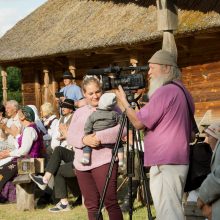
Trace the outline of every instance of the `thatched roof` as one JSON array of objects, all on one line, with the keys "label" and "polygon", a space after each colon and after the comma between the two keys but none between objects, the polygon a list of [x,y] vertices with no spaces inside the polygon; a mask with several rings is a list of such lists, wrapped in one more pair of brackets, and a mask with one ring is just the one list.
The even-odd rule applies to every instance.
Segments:
[{"label": "thatched roof", "polygon": [[[28,16],[19,22],[0,39],[0,63],[16,60],[26,59],[72,53],[79,53],[85,50],[92,50],[107,47],[118,47],[124,45],[138,44],[142,42],[150,42],[161,38],[161,32],[157,32],[156,0],[62,0],[49,0],[44,4]],[[191,0],[186,1],[176,0],[179,7],[179,26],[177,36],[185,35],[203,31],[213,31],[220,28],[220,0],[201,1]]]}]

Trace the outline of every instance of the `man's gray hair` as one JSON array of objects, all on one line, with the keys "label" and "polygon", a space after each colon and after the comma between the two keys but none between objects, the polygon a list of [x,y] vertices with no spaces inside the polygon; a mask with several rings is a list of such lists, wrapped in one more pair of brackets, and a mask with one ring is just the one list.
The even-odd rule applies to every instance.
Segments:
[{"label": "man's gray hair", "polygon": [[170,72],[167,78],[164,83],[165,84],[171,81],[176,80],[180,80],[181,78],[181,72],[179,68],[174,66],[170,66]]},{"label": "man's gray hair", "polygon": [[6,106],[8,104],[15,107],[16,110],[20,110],[18,109],[20,108],[18,102],[15,100],[10,100],[6,102]]}]

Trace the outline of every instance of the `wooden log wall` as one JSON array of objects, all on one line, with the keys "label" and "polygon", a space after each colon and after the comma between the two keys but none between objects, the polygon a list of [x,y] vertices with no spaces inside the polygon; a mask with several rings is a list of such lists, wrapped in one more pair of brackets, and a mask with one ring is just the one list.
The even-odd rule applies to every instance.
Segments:
[{"label": "wooden log wall", "polygon": [[[64,71],[72,68],[76,77],[76,84],[80,86],[82,78],[86,73],[88,69],[97,68],[104,68],[110,65],[117,65],[122,67],[131,65],[135,59],[138,66],[145,65],[147,61],[152,53],[141,53],[138,51],[134,51],[129,53],[105,54],[107,55],[99,54],[87,57],[83,56],[73,59],[68,61],[69,58],[65,57],[66,61],[61,65],[55,62],[47,66],[48,71],[47,75],[49,76],[47,90],[45,91],[45,78],[44,69],[41,65],[36,68],[27,67],[22,70],[22,88],[24,104],[34,104],[39,108],[41,104],[43,104],[45,100],[45,92],[48,94],[48,101],[55,104],[54,99],[54,93],[60,89],[63,85],[62,75]],[[198,122],[201,120],[207,111],[211,112],[211,121],[219,121],[220,119],[220,62],[213,62],[197,65],[188,66],[182,68],[182,80],[191,93],[194,99],[196,108],[196,118]]]},{"label": "wooden log wall", "polygon": [[22,74],[22,105],[27,105],[31,104],[36,105],[39,111],[41,105],[46,102],[51,102],[55,107],[56,109],[55,93],[58,89],[58,81],[57,72],[59,75],[63,72],[62,71],[58,72],[59,71],[56,72],[48,68],[48,69],[44,67],[44,68],[39,65],[37,67],[33,66],[29,65],[31,66],[26,65],[26,66],[21,68]]},{"label": "wooden log wall", "polygon": [[21,73],[22,79],[22,87],[21,85],[22,91],[22,104],[25,105],[36,105],[35,85],[35,82],[34,71],[32,67],[25,66],[27,67],[22,68],[22,75]]},{"label": "wooden log wall", "polygon": [[196,116],[198,123],[202,119],[208,110],[212,115],[207,116],[212,118],[206,119],[212,122],[216,121],[220,121],[220,61],[216,62],[199,65],[191,66],[182,69],[182,80],[185,85],[189,90],[194,98],[196,110]]}]

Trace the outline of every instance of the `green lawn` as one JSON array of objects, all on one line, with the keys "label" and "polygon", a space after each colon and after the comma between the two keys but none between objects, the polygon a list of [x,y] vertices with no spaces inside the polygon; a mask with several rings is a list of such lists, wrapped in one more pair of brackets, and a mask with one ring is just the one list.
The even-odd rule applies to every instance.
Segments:
[{"label": "green lawn", "polygon": [[[74,207],[71,211],[67,212],[55,213],[50,213],[47,208],[51,207],[51,205],[43,208],[38,208],[33,211],[18,211],[16,208],[16,204],[1,204],[0,207],[0,220],[65,220],[69,219],[74,220],[82,220],[87,219],[86,209],[82,206]],[[140,202],[135,202],[133,215],[132,218],[134,220],[145,220],[147,219],[147,215],[146,208],[142,206]],[[103,213],[104,215],[104,219],[106,220],[109,218],[108,217],[105,210]],[[128,220],[129,219],[129,215],[128,214],[124,214],[124,220]]]},{"label": "green lawn", "polygon": [[[82,206],[77,206],[73,208],[72,209],[72,210],[67,212],[53,213],[49,212],[48,209],[54,205],[48,205],[45,207],[38,207],[33,211],[18,211],[16,207],[16,204],[0,204],[0,220],[68,220],[86,220],[87,218],[87,212],[85,207],[81,205]],[[140,202],[136,199],[134,203],[134,206],[132,218],[134,220],[147,220],[147,208]],[[121,189],[118,192],[118,199],[120,205],[127,190],[127,187],[126,182]],[[106,211],[104,209],[103,214],[104,220],[108,220],[108,216]],[[70,203],[74,202],[76,198],[74,198],[70,193],[69,198]],[[129,214],[125,212],[124,216],[124,220],[129,220]],[[122,176],[119,176],[118,182],[119,186],[121,184],[123,180]],[[152,207],[153,216],[155,213],[154,208]],[[43,192],[38,189],[37,194],[41,192]]]}]

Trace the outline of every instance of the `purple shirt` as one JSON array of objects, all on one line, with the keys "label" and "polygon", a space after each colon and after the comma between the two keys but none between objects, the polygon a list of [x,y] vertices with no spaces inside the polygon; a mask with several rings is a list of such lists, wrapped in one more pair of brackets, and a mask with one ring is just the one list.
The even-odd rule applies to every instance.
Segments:
[{"label": "purple shirt", "polygon": [[[189,164],[189,150],[188,146],[191,133],[191,120],[189,114],[187,102],[184,94],[182,90],[177,86],[172,84],[168,84],[159,88],[155,92],[151,97],[149,103],[144,106],[137,114],[138,119],[144,124],[147,129],[144,139],[145,152],[144,153],[144,162],[145,166],[161,165],[168,164]],[[188,91],[184,88],[182,84],[178,82],[184,89],[187,95],[192,111],[194,113],[194,106],[192,98]]]},{"label": "purple shirt", "polygon": [[[27,155],[24,155],[31,158],[37,158],[41,156],[40,153],[41,155],[41,149],[43,142],[42,144],[42,139],[40,133],[37,128],[36,124],[34,123],[26,127],[31,127],[36,131],[37,135],[37,140],[34,140],[30,149],[30,150]],[[24,136],[23,137],[23,132],[18,139],[19,149],[22,145],[22,142],[23,138],[29,138]]]}]

